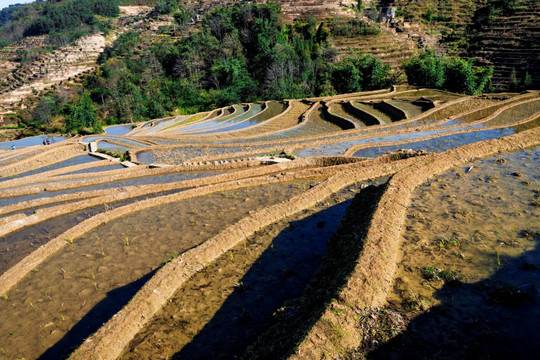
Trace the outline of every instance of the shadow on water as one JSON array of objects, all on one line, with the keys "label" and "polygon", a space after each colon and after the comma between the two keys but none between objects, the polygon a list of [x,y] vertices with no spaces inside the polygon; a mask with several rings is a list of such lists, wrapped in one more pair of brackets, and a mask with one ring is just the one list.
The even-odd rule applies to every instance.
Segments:
[{"label": "shadow on water", "polygon": [[289,302],[287,307],[282,310],[279,315],[275,317],[273,325],[249,347],[242,357],[246,359],[286,359],[296,351],[298,345],[302,342],[309,331],[320,318],[331,301],[337,296],[355,267],[356,262],[363,247],[363,242],[370,222],[377,205],[386,188],[386,184],[378,186],[369,186],[358,193],[350,204],[337,230],[328,242],[328,249],[323,257],[321,265],[299,298]]},{"label": "shadow on water", "polygon": [[408,325],[407,330],[367,355],[367,359],[536,359],[540,351],[540,307],[538,301],[538,287],[540,283],[540,234],[535,235],[536,245],[534,249],[525,253],[518,257],[501,259],[501,268],[490,277],[479,282],[457,286],[451,283],[445,285],[435,293],[435,298],[440,301],[440,305],[433,307],[429,311],[414,318]]},{"label": "shadow on water", "polygon": [[[327,242],[335,231],[351,200],[330,207],[298,221],[291,222],[287,228],[278,234],[237,284],[239,284],[212,318],[188,345],[174,355],[173,359],[230,359],[237,358],[243,354],[246,348],[250,344],[271,325],[272,314],[288,300],[301,295],[309,281],[319,266],[327,246]],[[256,234],[253,240],[257,241]]]},{"label": "shadow on water", "polygon": [[40,356],[37,360],[52,360],[63,359],[69,357],[70,353],[83,343],[83,341],[95,332],[106,322],[126,305],[130,300],[155,273],[157,270],[150,272],[134,282],[108,292],[105,298],[97,304],[74,326],[70,330],[64,337]]},{"label": "shadow on water", "polygon": [[235,290],[212,319],[194,339],[172,358],[177,359],[226,359],[239,358],[247,351],[247,358],[284,359],[294,351],[297,343],[302,340],[306,332],[322,314],[327,304],[339,291],[352,269],[361,247],[352,233],[362,232],[371,218],[374,207],[380,197],[383,187],[370,186],[353,199],[342,204],[340,222],[328,223],[327,216],[335,210],[336,206],[297,222],[291,223],[291,227],[278,235],[270,246],[252,266],[240,282],[241,286]]}]

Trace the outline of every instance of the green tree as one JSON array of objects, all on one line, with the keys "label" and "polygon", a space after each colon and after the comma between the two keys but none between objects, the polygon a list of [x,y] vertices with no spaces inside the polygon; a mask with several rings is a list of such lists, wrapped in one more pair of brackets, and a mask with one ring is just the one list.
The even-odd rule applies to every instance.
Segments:
[{"label": "green tree", "polygon": [[472,62],[458,57],[448,58],[447,57],[445,65],[445,80],[443,86],[444,89],[454,92],[463,93],[471,95],[476,93],[476,85],[472,67]]},{"label": "green tree", "polygon": [[360,72],[358,68],[351,59],[345,59],[335,66],[332,73],[332,83],[334,88],[340,93],[347,93],[358,92],[362,90],[361,83],[361,76]]},{"label": "green tree", "polygon": [[175,10],[178,6],[178,1],[176,0],[158,0],[155,5],[154,11],[158,14],[169,14]]},{"label": "green tree", "polygon": [[436,88],[442,88],[445,80],[444,73],[444,67],[443,60],[435,55],[432,51],[422,53],[418,56],[414,56],[405,61],[403,65],[409,84],[421,87]]},{"label": "green tree", "polygon": [[491,89],[491,78],[493,71],[493,67],[475,67],[473,64],[473,59],[468,59],[456,57],[438,57],[432,52],[424,52],[419,55],[415,56],[404,62],[404,68],[409,84],[421,87],[437,88],[455,92],[469,94],[469,95],[478,94]]},{"label": "green tree", "polygon": [[73,104],[69,104],[64,107],[65,121],[67,131],[90,132],[101,132],[101,126],[93,109],[92,102],[88,92],[84,92],[83,94],[79,95]]}]

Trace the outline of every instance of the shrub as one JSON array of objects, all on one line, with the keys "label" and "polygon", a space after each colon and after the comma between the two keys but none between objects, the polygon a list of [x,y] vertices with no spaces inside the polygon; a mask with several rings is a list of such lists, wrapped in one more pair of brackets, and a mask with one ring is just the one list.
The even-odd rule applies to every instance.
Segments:
[{"label": "shrub", "polygon": [[473,59],[468,59],[456,57],[438,57],[431,51],[427,51],[415,56],[404,62],[404,68],[409,84],[421,87],[437,88],[470,95],[483,93],[485,91],[489,91],[491,87],[491,76],[493,73],[493,67],[473,67]]}]

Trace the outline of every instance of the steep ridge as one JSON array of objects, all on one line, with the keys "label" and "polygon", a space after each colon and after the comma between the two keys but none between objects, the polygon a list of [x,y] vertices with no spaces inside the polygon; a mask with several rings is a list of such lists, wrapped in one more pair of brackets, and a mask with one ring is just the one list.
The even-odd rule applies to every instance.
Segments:
[{"label": "steep ridge", "polygon": [[515,8],[511,16],[500,16],[490,21],[478,34],[473,40],[468,54],[484,59],[487,64],[494,66],[493,83],[505,88],[512,83],[512,73],[514,69],[517,82],[525,78],[527,71],[531,77],[533,88],[538,88],[540,84],[540,2],[532,0],[522,0]]},{"label": "steep ridge", "polygon": [[[133,22],[138,16],[148,13],[149,7],[121,7],[121,15],[115,21],[115,31],[106,36],[102,33],[91,34],[78,39],[75,43],[64,46],[56,50],[48,52],[48,36],[40,36],[26,37],[22,40],[5,48],[0,51],[1,76],[0,87],[0,116],[14,112],[25,107],[22,101],[33,95],[37,95],[41,91],[60,85],[67,81],[78,83],[82,76],[90,73],[96,68],[98,57],[118,34],[128,30],[134,26]],[[20,53],[37,52],[43,52],[34,60],[24,63],[20,62]]]}]

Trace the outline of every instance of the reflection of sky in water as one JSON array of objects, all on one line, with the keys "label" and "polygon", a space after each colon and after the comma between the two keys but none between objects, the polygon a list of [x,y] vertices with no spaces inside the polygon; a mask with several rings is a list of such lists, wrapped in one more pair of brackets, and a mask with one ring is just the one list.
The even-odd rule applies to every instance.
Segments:
[{"label": "reflection of sky in water", "polygon": [[415,150],[426,150],[430,152],[440,152],[463,145],[477,142],[485,140],[497,138],[513,134],[514,130],[511,128],[505,128],[503,129],[497,129],[450,135],[434,139],[417,142],[398,145],[385,146],[363,149],[355,153],[354,156],[365,157],[375,157],[400,148],[403,148]]},{"label": "reflection of sky in water", "polygon": [[134,126],[130,125],[119,125],[115,126],[110,126],[105,129],[105,133],[109,135],[121,136],[126,134],[132,130]]},{"label": "reflection of sky in water", "polygon": [[154,126],[147,131],[145,133],[149,134],[154,133],[173,125],[180,121],[181,122],[187,118],[187,116],[179,116],[175,118],[167,120],[161,120],[155,123]]},{"label": "reflection of sky in water", "polygon": [[230,114],[223,117],[218,118],[214,120],[205,121],[188,126],[174,131],[174,133],[184,132],[213,127],[221,124],[228,121],[236,118],[242,115],[246,112],[246,107],[239,105],[233,105],[236,110],[233,114]]},{"label": "reflection of sky in water", "polygon": [[341,155],[350,147],[354,145],[370,143],[405,141],[423,137],[432,135],[443,132],[443,130],[433,130],[435,131],[420,132],[392,135],[377,137],[367,138],[341,142],[333,144],[329,144],[315,147],[312,147],[296,151],[295,154],[300,157],[304,157],[326,155]]},{"label": "reflection of sky in water", "polygon": [[260,120],[254,119],[246,120],[252,117],[261,112],[262,108],[262,104],[252,104],[251,109],[240,116],[230,120],[226,124],[231,123],[233,124],[218,127],[213,129],[205,130],[198,132],[189,134],[209,134],[221,132],[241,129],[260,122]]},{"label": "reflection of sky in water", "polygon": [[102,149],[110,151],[117,153],[123,153],[128,150],[129,150],[129,148],[114,144],[110,143],[106,141],[100,141],[98,144],[98,149]]},{"label": "reflection of sky in water", "polygon": [[38,145],[43,145],[43,141],[47,139],[52,143],[55,143],[63,141],[66,139],[65,137],[49,135],[43,135],[41,136],[30,137],[24,139],[16,140],[5,142],[0,142],[0,148],[9,148],[13,145],[16,147],[22,147]]}]

